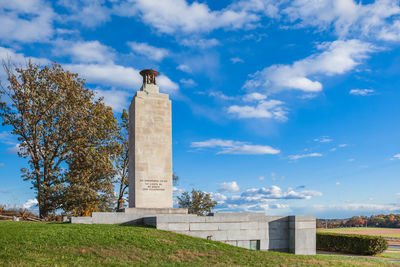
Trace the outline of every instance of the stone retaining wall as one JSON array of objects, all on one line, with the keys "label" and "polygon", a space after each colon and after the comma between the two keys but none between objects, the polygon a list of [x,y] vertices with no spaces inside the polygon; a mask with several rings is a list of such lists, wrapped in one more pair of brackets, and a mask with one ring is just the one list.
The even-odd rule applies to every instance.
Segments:
[{"label": "stone retaining wall", "polygon": [[71,223],[87,223],[110,224],[125,223],[144,224],[153,226],[160,230],[170,231],[195,237],[213,240],[244,248],[286,252],[305,255],[315,255],[316,251],[316,218],[313,216],[267,216],[263,213],[215,213],[208,216],[200,216],[188,214],[186,209],[129,209],[124,212],[112,213],[107,213],[99,212],[93,213],[92,217],[77,217],[71,218]]}]

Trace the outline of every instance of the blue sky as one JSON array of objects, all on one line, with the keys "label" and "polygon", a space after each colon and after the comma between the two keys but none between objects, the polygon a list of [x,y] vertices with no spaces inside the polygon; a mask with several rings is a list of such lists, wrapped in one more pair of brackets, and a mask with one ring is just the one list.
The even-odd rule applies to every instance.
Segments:
[{"label": "blue sky", "polygon": [[[194,188],[210,192],[219,203],[218,211],[264,211],[270,215],[307,214],[328,218],[400,212],[400,74],[400,3],[396,0],[361,1],[345,0],[278,0],[190,1],[186,0],[70,1],[19,0],[15,1],[0,1],[0,57],[20,64],[29,58],[43,65],[56,61],[87,80],[88,87],[97,91],[119,116],[121,110],[128,107],[132,97],[141,84],[140,69],[153,68],[161,73],[158,82],[161,91],[170,94],[173,106],[173,167],[180,178],[175,193]],[[9,135],[10,128],[0,127],[0,203],[30,207],[35,196],[30,184],[21,180],[20,171],[27,163],[16,155],[16,137]],[[0,78],[4,81],[4,73],[0,73]]]}]

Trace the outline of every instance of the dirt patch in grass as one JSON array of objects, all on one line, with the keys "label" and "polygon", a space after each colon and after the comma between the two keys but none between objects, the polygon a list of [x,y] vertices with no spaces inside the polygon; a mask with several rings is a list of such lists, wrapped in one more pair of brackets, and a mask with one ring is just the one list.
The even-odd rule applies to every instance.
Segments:
[{"label": "dirt patch in grass", "polygon": [[157,239],[156,241],[169,244],[173,245],[177,243],[176,242],[171,240],[163,239]]},{"label": "dirt patch in grass", "polygon": [[178,250],[171,255],[167,255],[169,259],[183,262],[191,262],[199,258],[204,258],[213,259],[217,258],[218,254],[216,251],[208,251],[204,252],[198,251]]}]

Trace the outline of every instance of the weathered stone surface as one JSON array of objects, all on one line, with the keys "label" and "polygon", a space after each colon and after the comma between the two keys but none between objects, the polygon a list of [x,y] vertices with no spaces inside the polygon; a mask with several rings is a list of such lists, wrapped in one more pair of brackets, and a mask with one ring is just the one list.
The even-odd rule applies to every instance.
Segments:
[{"label": "weathered stone surface", "polygon": [[144,78],[144,83],[140,91],[138,91],[132,101],[129,112],[129,166],[130,170],[129,175],[129,208],[173,208],[172,193],[172,133],[171,110],[171,102],[166,94],[159,94],[158,87],[155,83],[155,73],[142,73],[149,76]]}]

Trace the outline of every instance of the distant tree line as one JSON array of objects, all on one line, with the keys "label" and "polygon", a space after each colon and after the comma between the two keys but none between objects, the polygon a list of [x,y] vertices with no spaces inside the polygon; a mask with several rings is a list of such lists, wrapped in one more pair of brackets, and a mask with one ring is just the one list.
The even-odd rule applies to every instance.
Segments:
[{"label": "distant tree line", "polygon": [[354,216],[350,218],[346,219],[317,219],[317,228],[329,228],[352,227],[379,227],[396,228],[400,228],[400,214],[393,214],[385,215],[374,215],[369,217],[365,216]]},{"label": "distant tree line", "polygon": [[[8,80],[0,82],[0,118],[2,125],[11,128],[11,133],[18,138],[18,156],[28,159],[28,166],[22,169],[22,177],[27,181],[31,181],[32,187],[35,191],[38,202],[39,216],[44,219],[61,211],[77,216],[87,216],[96,211],[109,211],[122,209],[125,203],[128,185],[128,156],[129,152],[128,139],[128,132],[129,122],[128,113],[124,109],[119,121],[114,115],[111,107],[105,105],[102,98],[96,97],[94,91],[87,88],[84,80],[75,74],[65,70],[57,63],[43,67],[28,61],[25,68],[17,67],[10,64],[3,64]],[[172,178],[175,183],[180,178],[174,174]]]}]

